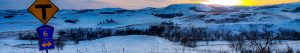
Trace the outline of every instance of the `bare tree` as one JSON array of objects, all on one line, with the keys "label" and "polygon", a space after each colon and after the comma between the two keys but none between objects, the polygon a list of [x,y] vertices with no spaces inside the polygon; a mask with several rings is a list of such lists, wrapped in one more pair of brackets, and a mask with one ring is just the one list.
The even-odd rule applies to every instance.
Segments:
[{"label": "bare tree", "polygon": [[242,53],[270,53],[271,51],[272,45],[277,43],[278,41],[276,39],[277,37],[273,32],[265,30],[264,28],[262,32],[256,31],[245,31],[240,33],[240,35],[236,36],[231,36],[232,39],[230,41],[231,45],[230,46],[234,48],[237,52],[240,51]]},{"label": "bare tree", "polygon": [[236,52],[240,52],[240,53],[244,52],[247,47],[246,46],[246,42],[244,38],[244,36],[236,36],[234,37],[230,40],[229,40],[231,44],[229,46],[235,49]]},{"label": "bare tree", "polygon": [[287,50],[286,53],[293,53],[293,48],[292,48],[289,46],[287,46]]},{"label": "bare tree", "polygon": [[263,31],[264,32],[250,32],[250,35],[247,35],[248,41],[249,39],[249,44],[250,46],[254,46],[253,49],[254,47],[256,51],[254,52],[259,53],[270,53],[271,52],[270,49],[271,49],[273,44],[277,43],[279,41],[274,40],[278,37],[274,34],[273,33],[273,32],[265,30],[264,28]]}]

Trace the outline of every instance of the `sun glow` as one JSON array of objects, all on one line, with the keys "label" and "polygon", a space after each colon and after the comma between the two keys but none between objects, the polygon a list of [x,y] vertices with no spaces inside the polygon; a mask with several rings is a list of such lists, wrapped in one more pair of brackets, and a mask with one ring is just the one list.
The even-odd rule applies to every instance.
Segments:
[{"label": "sun glow", "polygon": [[300,0],[199,0],[201,1],[196,3],[209,4],[215,4],[222,5],[237,6],[235,5],[244,6],[254,6],[269,5],[280,4],[289,3],[296,2],[300,2]]},{"label": "sun glow", "polygon": [[243,4],[241,5],[246,6],[255,6],[268,5],[281,4],[288,3],[299,2],[300,0],[242,0],[243,2]]}]

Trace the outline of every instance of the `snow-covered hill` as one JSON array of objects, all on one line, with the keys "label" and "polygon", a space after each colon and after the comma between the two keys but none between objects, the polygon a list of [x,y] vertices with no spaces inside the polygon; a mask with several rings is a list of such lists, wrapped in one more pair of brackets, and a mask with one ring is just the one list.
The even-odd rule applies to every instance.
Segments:
[{"label": "snow-covered hill", "polygon": [[[119,8],[88,9],[80,10],[65,9],[61,10],[49,21],[48,25],[54,26],[56,31],[63,29],[78,28],[95,28],[116,29],[131,28],[146,29],[153,25],[157,25],[163,22],[171,22],[181,27],[202,27],[206,28],[210,31],[230,31],[234,34],[238,34],[242,31],[254,30],[258,31],[262,31],[262,29],[268,29],[266,30],[276,31],[279,29],[285,29],[298,31],[297,34],[300,30],[300,3],[291,3],[289,4],[284,4],[268,6],[255,6],[251,7],[243,6],[225,6],[215,5],[193,4],[176,4],[161,8],[151,8],[151,7],[142,9],[130,10]],[[115,36],[109,37],[88,41],[80,41],[80,44],[75,44],[71,41],[67,41],[66,45],[62,51],[59,52],[63,53],[104,53],[122,53],[124,48],[124,53],[179,53],[183,52],[183,46],[176,42],[172,42],[163,38],[154,36],[146,35],[130,35],[128,36]],[[20,32],[28,32],[33,33],[36,28],[43,24],[37,19],[25,10],[0,10],[0,53],[18,53],[22,52],[29,53],[39,53],[37,47],[37,41],[19,40],[17,36],[12,36]],[[205,42],[200,41],[196,44],[200,46],[193,48],[185,48],[185,53],[218,53],[223,52],[232,53],[233,49],[228,46],[229,43],[225,41],[211,41],[208,46]],[[288,44],[296,50],[299,50],[299,41],[286,41],[275,46],[284,49]],[[49,50],[57,53],[60,51],[55,50]]]},{"label": "snow-covered hill", "polygon": [[[79,28],[77,27],[86,28],[118,28],[126,26],[146,26],[166,21],[171,21],[175,23],[180,24],[183,26],[188,25],[192,25],[206,27],[214,27],[220,25],[230,26],[231,25],[237,25],[260,24],[273,24],[277,27],[283,27],[280,25],[294,25],[285,28],[293,29],[297,29],[299,32],[299,24],[295,23],[290,23],[295,19],[299,19],[300,12],[293,12],[300,9],[298,3],[294,3],[290,4],[286,4],[270,6],[246,7],[241,7],[233,6],[229,7],[212,5],[194,4],[176,4],[172,5],[162,8],[148,8],[133,10],[128,10],[120,8],[109,8],[97,9],[75,10],[66,10],[68,9],[61,10],[49,21],[48,25],[53,25],[56,29]],[[0,10],[0,28],[2,28],[0,32],[16,31],[33,30],[42,24],[33,16],[25,10]],[[237,28],[240,26],[232,27],[233,28]],[[144,28],[146,27],[141,27]]]}]

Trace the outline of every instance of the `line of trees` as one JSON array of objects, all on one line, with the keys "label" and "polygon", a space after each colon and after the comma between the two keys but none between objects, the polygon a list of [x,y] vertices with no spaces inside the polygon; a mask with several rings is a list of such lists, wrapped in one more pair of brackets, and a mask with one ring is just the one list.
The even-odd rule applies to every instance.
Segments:
[{"label": "line of trees", "polygon": [[[209,29],[204,27],[195,27],[191,26],[187,27],[181,27],[177,24],[175,24],[172,22],[163,22],[159,24],[151,26],[147,29],[124,28],[120,29],[112,29],[92,28],[76,28],[60,30],[57,33],[59,37],[56,39],[61,40],[56,42],[71,41],[73,41],[78,44],[80,42],[78,41],[87,40],[92,40],[105,37],[113,36],[134,35],[145,35],[158,36],[174,42],[179,42],[183,45],[190,47],[197,47],[196,42],[199,41],[207,41],[205,42],[220,40],[226,40],[230,42],[231,43],[230,47],[236,48],[237,51],[246,52],[268,52],[271,48],[272,44],[279,42],[275,40],[300,40],[300,32],[294,30],[284,29],[282,28],[275,31],[273,30],[269,30],[266,28],[274,26],[272,25],[265,25],[265,29],[264,27],[261,32],[256,29],[259,28],[254,26],[256,25],[249,25],[250,28],[253,28],[253,30],[244,30],[238,31],[241,33],[233,33],[232,31],[228,31],[224,29],[215,30],[215,31]],[[19,39],[26,39],[31,40],[27,38],[31,36],[34,34],[28,35],[25,34],[27,33],[23,33],[19,34]],[[254,49],[247,49],[248,46],[255,46]]]}]

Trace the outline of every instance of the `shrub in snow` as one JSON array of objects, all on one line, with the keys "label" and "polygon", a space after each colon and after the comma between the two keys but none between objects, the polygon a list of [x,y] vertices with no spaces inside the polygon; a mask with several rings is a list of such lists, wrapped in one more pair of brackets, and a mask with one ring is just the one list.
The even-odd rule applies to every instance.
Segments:
[{"label": "shrub in snow", "polygon": [[98,25],[104,24],[107,23],[116,23],[118,22],[112,19],[105,19],[105,20],[98,23]]},{"label": "shrub in snow", "polygon": [[125,28],[127,29],[117,30],[116,29],[115,34],[118,35],[143,35],[150,34],[148,33],[144,30],[135,29],[131,28]]},{"label": "shrub in snow", "polygon": [[62,39],[65,40],[77,41],[86,40],[93,40],[98,38],[109,37],[107,36],[112,36],[112,30],[108,29],[103,29],[99,28],[93,29],[95,28],[71,28],[73,29],[60,30],[59,29],[58,34],[61,35]]},{"label": "shrub in snow", "polygon": [[116,22],[118,22],[112,19],[106,19],[106,22],[111,23]]},{"label": "shrub in snow", "polygon": [[201,14],[197,15],[196,15],[185,17],[183,18],[194,19],[204,20],[206,16],[207,15]]},{"label": "shrub in snow", "polygon": [[12,18],[16,16],[10,14],[3,17],[4,18]]},{"label": "shrub in snow", "polygon": [[133,10],[118,10],[114,12],[119,13],[130,12],[136,12]]},{"label": "shrub in snow", "polygon": [[[221,19],[214,22],[219,24],[223,23],[235,23],[244,21],[248,21],[247,20],[246,18],[224,18],[226,19]],[[213,19],[212,21],[214,21]]]},{"label": "shrub in snow", "polygon": [[298,8],[295,8],[293,12],[300,12],[300,7],[296,7]]},{"label": "shrub in snow", "polygon": [[285,53],[293,53],[293,49],[291,47],[287,46],[287,52]]},{"label": "shrub in snow", "polygon": [[101,13],[97,13],[100,14],[117,14],[114,12],[99,12]]},{"label": "shrub in snow", "polygon": [[213,19],[209,19],[204,21],[206,22],[204,23],[211,23],[216,21],[218,20]]},{"label": "shrub in snow", "polygon": [[119,13],[132,12],[137,12],[134,10],[127,10],[123,9],[125,10],[116,10],[112,12],[101,12],[97,14],[115,14]]},{"label": "shrub in snow", "polygon": [[[176,25],[172,22],[168,21],[170,22],[163,22],[158,25],[150,26],[150,28],[145,30],[147,31],[146,32],[150,33],[148,34],[156,35],[160,35],[165,36],[161,34],[165,31],[175,30],[180,29],[180,26]],[[177,33],[176,35],[178,35]]]},{"label": "shrub in snow", "polygon": [[287,8],[280,11],[285,12],[289,12],[294,11],[289,8]]},{"label": "shrub in snow", "polygon": [[25,40],[38,40],[38,35],[36,33],[28,32],[25,32],[21,33],[16,34],[18,35],[18,39]]},{"label": "shrub in snow", "polygon": [[280,28],[279,30],[278,28],[278,34],[279,38],[277,39],[284,40],[300,40],[300,35],[299,37],[300,33],[300,32],[294,30],[284,29]]},{"label": "shrub in snow", "polygon": [[[209,19],[205,20],[205,23],[215,23],[219,24],[226,23],[235,23],[249,20],[245,17],[248,17],[254,15],[249,13],[248,13],[245,13],[237,15],[232,15],[232,17],[231,18],[217,19]],[[206,15],[202,16],[202,17],[206,17],[204,16]]]},{"label": "shrub in snow", "polygon": [[145,31],[147,31],[151,34],[154,35],[161,35],[162,33],[165,29],[163,26],[150,26],[150,28]]},{"label": "shrub in snow", "polygon": [[73,23],[74,24],[78,22],[80,20],[74,19],[68,19],[63,22],[69,23]]},{"label": "shrub in snow", "polygon": [[189,9],[196,12],[205,12],[205,11],[197,9],[197,7],[190,7]]},{"label": "shrub in snow", "polygon": [[242,13],[237,16],[240,18],[245,18],[251,16],[253,15],[250,13]]},{"label": "shrub in snow", "polygon": [[155,13],[151,14],[157,17],[166,18],[171,18],[183,16],[183,14],[181,13],[168,14],[158,13]]},{"label": "shrub in snow", "polygon": [[169,21],[167,22],[161,22],[162,25],[174,25],[174,22]]},{"label": "shrub in snow", "polygon": [[198,15],[195,17],[200,18],[205,18],[206,15]]},{"label": "shrub in snow", "polygon": [[61,36],[56,39],[54,39],[55,41],[55,47],[61,50],[63,50],[63,48],[65,45],[64,41],[63,41]]},{"label": "shrub in snow", "polygon": [[279,6],[273,5],[271,6],[262,6],[258,8],[257,8],[254,10],[264,9],[277,8],[279,8]]},{"label": "shrub in snow", "polygon": [[290,22],[296,23],[300,23],[300,18],[296,19],[295,19]]},{"label": "shrub in snow", "polygon": [[85,13],[91,11],[96,11],[93,9],[87,9],[83,10],[80,10],[74,13],[78,13],[76,14],[81,13]]},{"label": "shrub in snow", "polygon": [[181,37],[180,40],[181,44],[182,44],[188,47],[196,47],[196,42],[198,42],[191,37],[189,37],[183,36],[185,37]]}]

